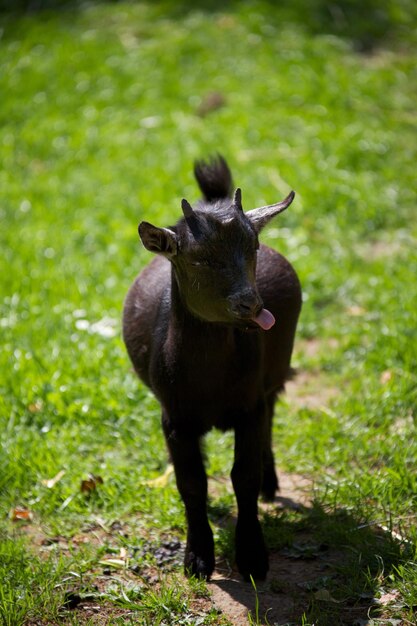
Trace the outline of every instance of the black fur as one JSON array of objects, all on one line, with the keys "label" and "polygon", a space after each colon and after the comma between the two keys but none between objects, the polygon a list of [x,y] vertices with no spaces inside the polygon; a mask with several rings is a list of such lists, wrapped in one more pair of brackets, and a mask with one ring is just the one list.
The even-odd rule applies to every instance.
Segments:
[{"label": "black fur", "polygon": [[194,169],[194,173],[205,200],[209,202],[230,197],[232,193],[233,182],[231,173],[227,164],[223,157],[219,155],[215,158],[213,158],[208,162],[200,160],[195,162]]},{"label": "black fur", "polygon": [[[209,578],[214,568],[213,538],[206,511],[207,483],[200,447],[200,438],[213,427],[235,430],[235,457],[231,476],[238,504],[238,517],[236,529],[236,563],[244,578],[265,578],[268,568],[268,557],[257,515],[257,502],[260,491],[268,499],[273,499],[278,486],[271,443],[271,426],[275,400],[290,374],[290,362],[296,325],[301,306],[301,293],[298,279],[292,267],[280,254],[258,242],[258,233],[265,223],[289,204],[293,194],[280,204],[244,213],[240,207],[240,192],[231,200],[232,177],[226,162],[221,157],[208,163],[198,162],[195,167],[195,174],[205,198],[193,210],[187,202],[183,202],[184,217],[173,228],[158,228],[145,222],[140,223],[139,231],[144,245],[158,255],[136,279],[127,296],[124,309],[123,330],[128,353],[139,376],[153,391],[161,404],[163,429],[174,466],[178,488],[185,505],[188,527],[185,567],[187,573]],[[260,329],[258,319],[263,306],[276,317],[276,324],[268,330]]]}]

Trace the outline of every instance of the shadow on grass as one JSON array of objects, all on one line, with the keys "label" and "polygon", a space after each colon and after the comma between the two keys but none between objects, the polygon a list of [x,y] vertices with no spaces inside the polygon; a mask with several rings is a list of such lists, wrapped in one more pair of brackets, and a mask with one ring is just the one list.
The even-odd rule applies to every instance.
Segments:
[{"label": "shadow on grass", "polygon": [[[336,35],[349,40],[358,51],[370,52],[376,47],[386,47],[392,39],[399,39],[411,32],[417,16],[417,11],[414,3],[407,0],[337,0],[333,2],[326,0],[281,0],[280,4],[272,0],[259,0],[255,2],[239,2],[235,0],[195,0],[191,3],[187,0],[147,0],[157,13],[175,19],[180,19],[191,11],[216,12],[224,12],[233,13],[235,9],[245,12],[244,5],[247,5],[247,12],[255,12],[267,15],[271,25],[279,26],[284,22],[294,23],[313,35],[322,34]],[[19,15],[30,13],[40,13],[44,11],[81,11],[92,4],[111,4],[117,7],[118,0],[96,0],[89,2],[82,0],[0,0],[0,13]]]},{"label": "shadow on grass", "polygon": [[[317,623],[323,626],[366,624],[371,616],[377,617],[383,608],[377,599],[381,595],[383,582],[397,566],[407,560],[408,548],[394,539],[390,532],[376,525],[365,524],[353,514],[341,509],[326,511],[321,505],[276,510],[270,507],[263,517],[264,534],[270,550],[270,570],[266,581],[256,585],[256,590],[248,583],[244,583],[236,571],[227,574],[219,567],[211,585],[216,604],[231,618],[243,619],[250,611],[254,619],[258,613],[259,623],[280,624]],[[233,529],[230,520],[228,526],[220,532],[225,534],[222,543],[229,547],[233,542]]]}]

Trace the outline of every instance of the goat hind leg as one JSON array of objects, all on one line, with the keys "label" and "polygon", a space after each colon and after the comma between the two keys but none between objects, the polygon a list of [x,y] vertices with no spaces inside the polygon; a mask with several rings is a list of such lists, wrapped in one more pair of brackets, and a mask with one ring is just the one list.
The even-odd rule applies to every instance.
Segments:
[{"label": "goat hind leg", "polygon": [[277,394],[273,393],[266,398],[266,415],[265,430],[263,438],[262,472],[261,494],[266,501],[273,501],[276,493],[279,489],[279,483],[275,467],[275,462],[272,447],[272,432],[274,408]]}]

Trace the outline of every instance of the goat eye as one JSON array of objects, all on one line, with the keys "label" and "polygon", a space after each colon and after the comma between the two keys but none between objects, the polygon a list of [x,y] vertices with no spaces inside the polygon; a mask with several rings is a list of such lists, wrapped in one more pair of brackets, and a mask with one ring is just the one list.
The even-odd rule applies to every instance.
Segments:
[{"label": "goat eye", "polygon": [[206,267],[210,266],[210,265],[209,261],[205,260],[201,260],[199,261],[195,261],[191,262],[191,265],[195,267]]}]

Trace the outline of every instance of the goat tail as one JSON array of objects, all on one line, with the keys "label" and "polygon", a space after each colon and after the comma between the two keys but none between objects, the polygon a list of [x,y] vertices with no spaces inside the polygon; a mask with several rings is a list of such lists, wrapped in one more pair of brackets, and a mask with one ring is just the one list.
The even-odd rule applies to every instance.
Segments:
[{"label": "goat tail", "polygon": [[225,160],[221,155],[217,154],[216,156],[210,158],[208,161],[200,160],[195,161],[194,168],[194,174],[196,179],[205,199],[210,202],[220,199],[231,197],[233,190],[233,182],[230,170]]}]

